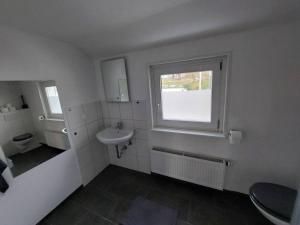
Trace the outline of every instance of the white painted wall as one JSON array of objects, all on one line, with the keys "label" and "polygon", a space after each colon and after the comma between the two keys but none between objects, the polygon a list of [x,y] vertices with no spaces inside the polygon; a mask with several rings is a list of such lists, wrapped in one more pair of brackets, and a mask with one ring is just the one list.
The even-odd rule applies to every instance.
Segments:
[{"label": "white painted wall", "polygon": [[[232,160],[233,164],[228,169],[225,180],[225,189],[247,193],[249,186],[255,182],[262,181],[274,182],[293,187],[297,186],[296,176],[299,170],[300,144],[299,134],[300,94],[300,78],[299,74],[300,68],[299,60],[300,56],[300,22],[291,23],[244,32],[230,34],[203,39],[135,52],[126,53],[120,56],[126,56],[128,66],[129,84],[131,99],[146,99],[149,118],[150,120],[149,91],[147,78],[148,72],[147,64],[157,62],[191,58],[230,51],[232,55],[231,71],[229,82],[230,87],[228,94],[229,106],[227,123],[229,128],[239,129],[245,132],[245,136],[241,143],[236,145],[229,145],[227,139],[221,138],[154,132],[150,132],[149,146],[158,146],[221,157]],[[96,70],[98,74],[99,92],[101,99],[104,99],[99,64],[100,59],[95,59]]]},{"label": "white painted wall", "polygon": [[[60,91],[62,103],[65,107],[84,104],[98,99],[93,68],[91,60],[79,51],[70,45],[62,42],[55,41],[38,36],[29,34],[4,27],[0,27],[0,80],[55,80],[61,89]],[[97,170],[87,171],[82,166],[82,178],[80,171],[76,155],[74,144],[72,144],[72,149],[67,151],[32,169],[16,178],[12,178],[8,170],[5,171],[5,178],[9,181],[10,189],[4,194],[0,194],[0,211],[1,225],[33,225],[41,219],[61,202],[65,198],[80,185],[85,177],[91,177],[91,173],[95,176]],[[97,160],[101,163],[101,153],[93,160]],[[82,156],[88,155],[88,152],[83,152]]]},{"label": "white painted wall", "polygon": [[0,107],[6,106],[6,104],[10,103],[18,109],[21,108],[22,103],[21,100],[20,96],[22,93],[21,87],[19,82],[0,82]]}]

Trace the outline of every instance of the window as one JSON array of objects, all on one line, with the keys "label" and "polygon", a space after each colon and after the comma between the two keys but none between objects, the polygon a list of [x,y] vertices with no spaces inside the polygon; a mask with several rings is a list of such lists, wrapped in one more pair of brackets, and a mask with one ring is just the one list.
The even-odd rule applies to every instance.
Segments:
[{"label": "window", "polygon": [[63,119],[63,114],[61,106],[57,89],[57,86],[56,86],[54,81],[43,81],[45,82],[40,82],[40,86],[41,94],[44,105],[45,113],[47,117],[47,118],[54,119]]},{"label": "window", "polygon": [[172,128],[189,130],[204,131],[222,132],[224,119],[225,92],[226,76],[226,57],[215,57],[213,58],[192,60],[154,65],[150,66],[150,74],[152,102],[153,128]]}]

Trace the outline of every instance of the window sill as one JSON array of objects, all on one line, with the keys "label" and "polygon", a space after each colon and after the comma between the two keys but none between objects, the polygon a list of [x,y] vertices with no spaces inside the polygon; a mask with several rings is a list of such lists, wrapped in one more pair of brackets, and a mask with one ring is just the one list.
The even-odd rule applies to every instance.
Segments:
[{"label": "window sill", "polygon": [[166,128],[156,127],[151,129],[153,130],[151,131],[160,132],[173,133],[180,134],[184,134],[193,135],[202,136],[215,137],[224,138],[227,136],[224,133],[216,132],[203,131],[187,130],[171,128]]},{"label": "window sill", "polygon": [[60,122],[64,122],[64,119],[48,118],[45,118],[45,121],[49,121]]}]

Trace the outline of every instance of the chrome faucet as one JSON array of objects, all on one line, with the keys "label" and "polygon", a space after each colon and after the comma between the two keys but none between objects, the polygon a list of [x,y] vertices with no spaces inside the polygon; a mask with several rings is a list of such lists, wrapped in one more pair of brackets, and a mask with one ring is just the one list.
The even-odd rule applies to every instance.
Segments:
[{"label": "chrome faucet", "polygon": [[117,123],[115,127],[117,129],[122,129],[123,125],[121,121],[117,122]]}]

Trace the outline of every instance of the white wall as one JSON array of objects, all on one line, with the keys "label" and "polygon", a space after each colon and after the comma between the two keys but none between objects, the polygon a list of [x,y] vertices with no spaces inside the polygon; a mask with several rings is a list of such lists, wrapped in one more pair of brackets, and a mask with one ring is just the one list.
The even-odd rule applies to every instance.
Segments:
[{"label": "white wall", "polygon": [[6,106],[6,104],[10,103],[18,109],[21,108],[22,102],[21,103],[21,98],[20,96],[22,93],[21,87],[19,82],[0,82],[0,107],[2,106]]},{"label": "white wall", "polygon": [[[239,129],[245,132],[245,136],[242,142],[236,145],[229,145],[228,140],[221,138],[154,132],[150,132],[149,146],[158,146],[221,157],[232,160],[233,164],[228,169],[225,181],[225,189],[247,193],[249,186],[255,182],[264,181],[279,183],[295,188],[297,184],[295,177],[300,168],[298,162],[300,155],[299,149],[300,143],[299,135],[300,91],[299,61],[300,57],[300,22],[291,23],[244,32],[213,37],[135,52],[126,53],[120,56],[126,56],[128,66],[129,84],[131,99],[145,99],[147,103],[148,115],[150,120],[149,93],[147,76],[148,72],[147,64],[157,62],[190,58],[231,51],[232,58],[228,97],[229,103],[227,124],[229,128]],[[99,59],[95,59],[95,64],[97,73],[101,99],[104,99],[99,67]]]},{"label": "white wall", "polygon": [[[95,81],[94,71],[90,59],[84,55],[78,50],[66,43],[55,41],[38,36],[28,34],[5,27],[0,27],[0,80],[55,80],[60,88],[61,100],[65,110],[70,106],[81,105],[98,99]],[[85,177],[91,177],[96,175],[100,170],[92,170],[86,172],[85,167],[80,167],[82,170],[82,178],[80,172],[75,150],[76,145],[72,143],[72,148],[33,169],[13,179],[8,170],[5,171],[5,177],[9,181],[10,189],[4,194],[0,194],[0,211],[1,225],[30,225],[34,224],[40,220],[81,184]],[[93,163],[99,162],[101,164],[106,163],[101,159],[105,157],[101,153],[94,157]],[[85,152],[81,155],[85,156],[90,153]]]}]

